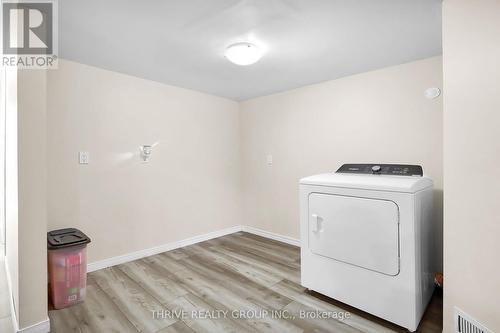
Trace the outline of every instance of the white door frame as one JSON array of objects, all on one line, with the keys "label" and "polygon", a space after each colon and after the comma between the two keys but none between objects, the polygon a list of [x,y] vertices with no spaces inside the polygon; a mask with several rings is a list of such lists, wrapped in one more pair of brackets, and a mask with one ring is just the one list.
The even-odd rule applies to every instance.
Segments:
[{"label": "white door frame", "polygon": [[6,216],[5,212],[6,204],[5,196],[6,192],[5,185],[5,173],[6,167],[5,163],[6,131],[6,72],[4,68],[0,66],[0,247],[1,245],[0,253],[6,254]]}]

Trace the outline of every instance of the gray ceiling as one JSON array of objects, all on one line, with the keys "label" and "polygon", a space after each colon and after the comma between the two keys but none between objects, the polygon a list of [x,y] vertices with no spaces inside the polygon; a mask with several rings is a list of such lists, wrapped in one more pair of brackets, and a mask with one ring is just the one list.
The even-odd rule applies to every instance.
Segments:
[{"label": "gray ceiling", "polygon": [[[168,84],[192,89],[237,100],[243,100],[349,75],[394,65],[441,54],[441,0],[83,0],[64,0],[59,2],[60,56],[67,59]],[[250,40],[267,50],[259,63],[245,67],[235,66],[223,57],[224,48],[233,42]]]}]

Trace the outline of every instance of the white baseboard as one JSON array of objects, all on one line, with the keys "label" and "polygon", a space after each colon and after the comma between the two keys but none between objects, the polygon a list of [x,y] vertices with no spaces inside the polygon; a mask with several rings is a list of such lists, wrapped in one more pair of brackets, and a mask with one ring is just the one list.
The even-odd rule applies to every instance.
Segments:
[{"label": "white baseboard", "polygon": [[121,264],[153,255],[198,243],[237,232],[242,231],[250,233],[296,246],[300,246],[300,240],[290,237],[281,235],[260,229],[248,226],[237,225],[237,226],[232,227],[205,234],[174,242],[165,244],[151,248],[134,252],[119,256],[113,257],[95,262],[89,263],[87,266],[87,271],[91,272]]},{"label": "white baseboard", "polygon": [[48,317],[44,320],[40,322],[30,326],[20,329],[18,323],[15,308],[13,295],[12,290],[12,284],[9,266],[6,258],[4,258],[5,268],[8,287],[8,292],[10,307],[11,318],[13,329],[14,327],[14,332],[19,333],[46,333],[50,331],[50,321]]},{"label": "white baseboard", "polygon": [[35,324],[22,329],[19,329],[15,332],[20,333],[46,333],[50,331],[50,321],[48,317],[47,319]]},{"label": "white baseboard", "polygon": [[271,239],[292,245],[300,247],[300,240],[287,236],[280,235],[272,232],[249,226],[242,226],[242,231],[250,233],[261,236],[266,238]]},{"label": "white baseboard", "polygon": [[208,240],[234,233],[242,230],[242,226],[237,226],[228,228],[209,233],[170,243],[165,244],[151,248],[134,252],[119,256],[114,257],[87,264],[87,271],[91,272],[105,268],[128,262],[150,256],[164,252],[191,245]]}]

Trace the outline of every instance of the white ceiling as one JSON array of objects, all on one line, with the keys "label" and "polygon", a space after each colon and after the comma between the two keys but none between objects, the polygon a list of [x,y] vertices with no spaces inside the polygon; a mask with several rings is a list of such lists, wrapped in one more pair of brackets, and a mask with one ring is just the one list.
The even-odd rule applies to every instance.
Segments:
[{"label": "white ceiling", "polygon": [[[64,58],[99,67],[165,83],[218,95],[239,101],[319,82],[441,54],[441,0],[84,0],[64,0],[59,2],[60,23],[60,55]],[[235,66],[223,57],[225,47],[237,41],[250,41],[264,48],[266,53],[258,63],[245,67]]]}]

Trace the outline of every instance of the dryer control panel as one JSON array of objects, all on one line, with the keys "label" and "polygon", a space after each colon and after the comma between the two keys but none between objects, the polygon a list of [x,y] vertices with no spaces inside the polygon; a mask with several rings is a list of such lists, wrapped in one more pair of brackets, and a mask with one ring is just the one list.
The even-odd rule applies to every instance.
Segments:
[{"label": "dryer control panel", "polygon": [[423,177],[423,170],[421,166],[417,165],[391,164],[344,164],[335,172],[340,173],[364,174],[385,175],[410,176]]}]

